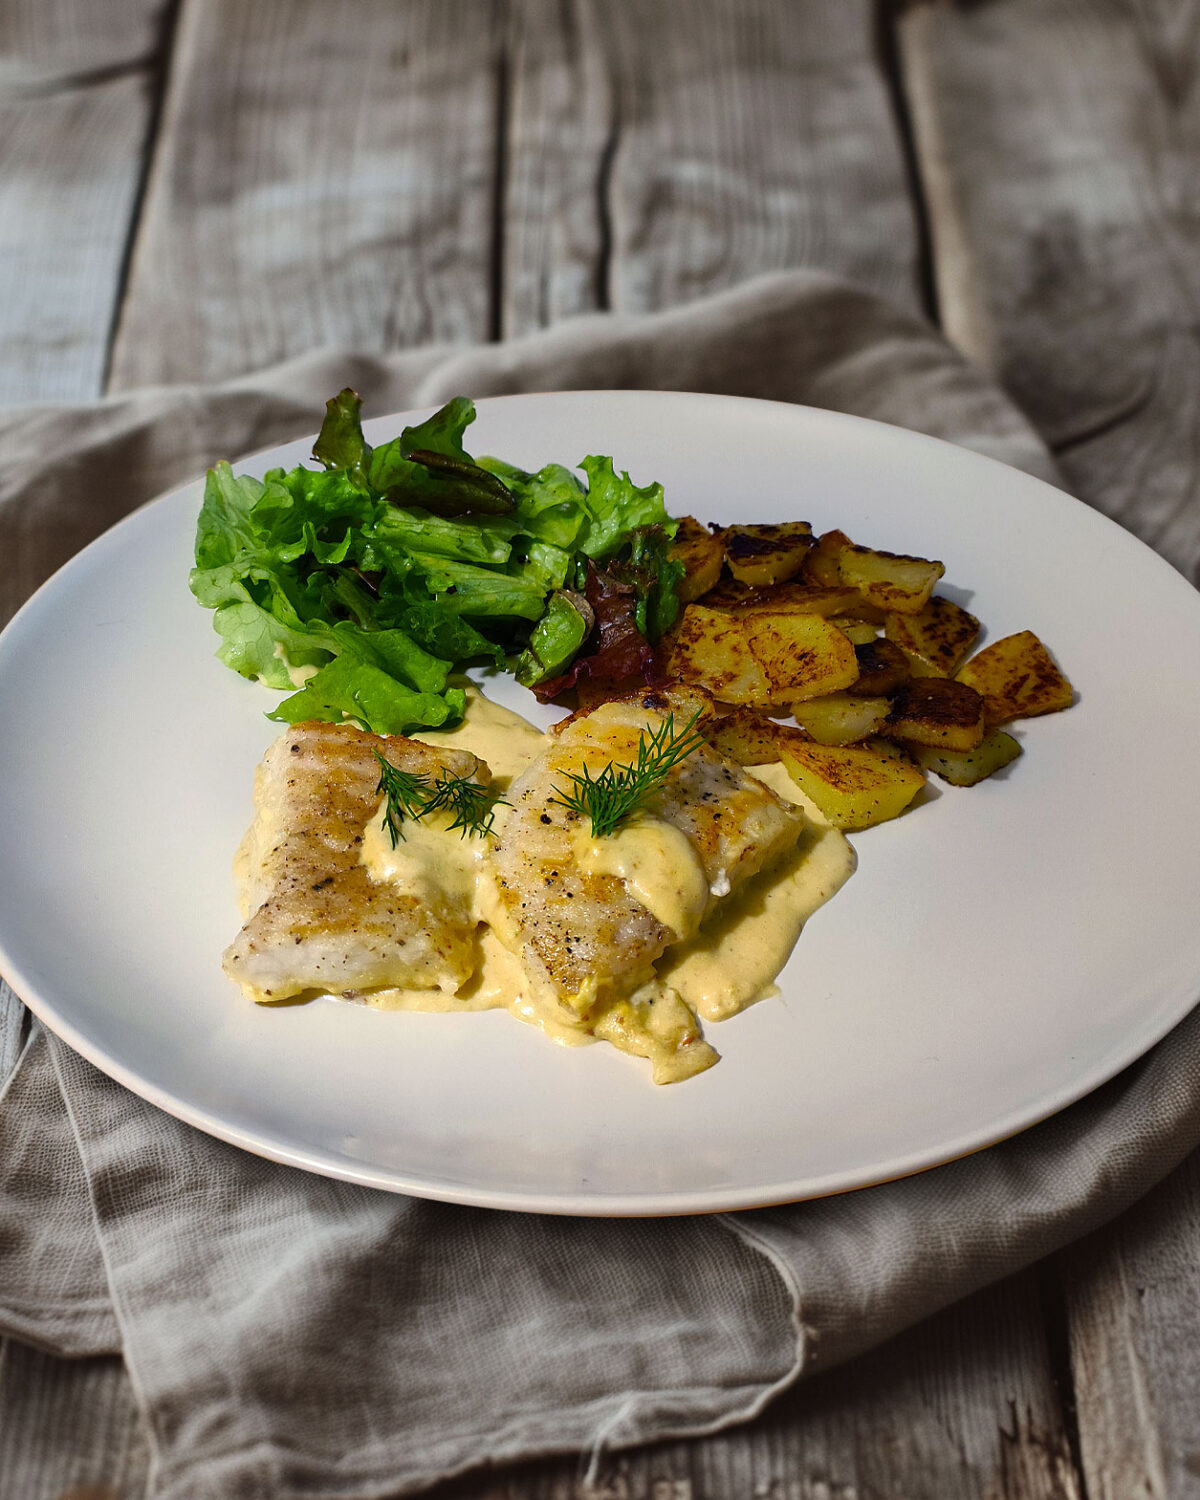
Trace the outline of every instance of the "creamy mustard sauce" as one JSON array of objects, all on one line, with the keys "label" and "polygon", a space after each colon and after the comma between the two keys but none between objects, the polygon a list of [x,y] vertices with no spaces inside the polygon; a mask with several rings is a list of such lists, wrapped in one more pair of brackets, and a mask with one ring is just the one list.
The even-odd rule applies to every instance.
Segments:
[{"label": "creamy mustard sauce", "polygon": [[579,830],[577,851],[582,867],[598,874],[609,874],[622,879],[638,902],[679,939],[689,937],[700,926],[711,896],[702,863],[685,834],[671,823],[641,814],[613,834],[596,840],[585,826]]},{"label": "creamy mustard sauce", "polygon": [[808,918],[842,886],[855,869],[856,853],[840,831],[830,826],[779,764],[748,769],[783,798],[804,808],[807,823],[794,850],[773,866],[752,878],[726,899],[694,937],[669,949],[657,966],[661,980],[675,989],[705,1020],[720,1021],[777,992],[773,983],[786,963]]},{"label": "creamy mustard sauce", "polygon": [[435,747],[470,751],[488,764],[493,780],[503,793],[518,774],[545,749],[548,738],[520,715],[488,699],[476,687],[466,689],[466,711],[462,720],[453,729],[420,731],[411,737]]},{"label": "creamy mustard sauce", "polygon": [[[433,990],[380,989],[357,997],[377,1009],[463,1013],[503,1007],[563,1045],[581,1045],[600,1039],[651,1060],[656,1083],[690,1076],[715,1062],[718,1055],[704,1040],[695,1016],[716,1022],[769,995],[807,920],[854,872],[855,853],[840,832],[828,825],[779,764],[752,768],[751,773],[808,815],[795,849],[730,896],[728,879],[709,886],[701,861],[685,835],[671,823],[641,814],[614,835],[597,840],[581,829],[578,852],[583,863],[624,880],[637,900],[679,938],[633,992],[598,1008],[593,984],[569,1004],[537,991],[515,951],[520,945],[496,896],[490,870],[490,839],[462,836],[437,820],[409,820],[395,849],[383,825],[383,804],[365,830],[361,857],[372,879],[416,891],[436,884],[476,927],[476,967],[471,979],[454,994]],[[486,762],[501,793],[552,740],[520,716],[469,687],[465,719],[453,729],[424,731],[414,737],[430,745],[468,750]],[[243,884],[249,872],[253,842],[249,834],[236,859]],[[621,746],[606,746],[596,756],[595,771],[621,753]],[[497,830],[502,827],[507,808],[495,808]],[[630,730],[628,751],[634,754],[639,734]]]}]

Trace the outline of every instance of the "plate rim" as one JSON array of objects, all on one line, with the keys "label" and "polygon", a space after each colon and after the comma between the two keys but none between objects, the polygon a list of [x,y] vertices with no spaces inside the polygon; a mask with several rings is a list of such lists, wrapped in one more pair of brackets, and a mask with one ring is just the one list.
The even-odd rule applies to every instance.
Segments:
[{"label": "plate rim", "polygon": [[[912,1176],[961,1159],[1031,1129],[1079,1101],[1143,1057],[1187,1017],[1200,1001],[1200,973],[1190,986],[1181,979],[1176,996],[1157,1017],[1052,1096],[1036,1111],[1017,1108],[937,1150],[904,1153],[875,1168],[795,1181],[677,1193],[536,1193],[518,1188],[463,1188],[385,1167],[350,1164],[329,1153],[291,1146],[245,1130],[145,1078],[65,1019],[10,952],[0,924],[0,969],[13,991],[46,1028],[110,1078],[164,1112],[205,1133],[265,1159],[354,1184],[434,1200],[512,1211],[587,1217],[645,1217],[691,1215],[766,1208],[855,1191]],[[735,395],[618,388],[514,393],[478,399],[479,407],[535,401],[544,397],[590,399],[613,396],[642,403],[658,400],[774,408],[792,414],[812,414],[857,428],[865,424],[901,439],[966,454],[1044,489],[1054,505],[1095,522],[1096,534],[1139,551],[1192,607],[1200,608],[1200,594],[1166,559],[1112,518],[1047,481],[986,454],[925,433],[875,419],[795,403]],[[85,557],[153,509],[167,505],[203,482],[197,475],[138,505],[63,563],[20,607],[0,634],[0,657],[27,625],[49,591],[59,588]],[[266,445],[231,461],[250,471],[284,449],[309,440],[309,434]],[[427,404],[369,419],[364,426],[393,426],[436,409]]]}]

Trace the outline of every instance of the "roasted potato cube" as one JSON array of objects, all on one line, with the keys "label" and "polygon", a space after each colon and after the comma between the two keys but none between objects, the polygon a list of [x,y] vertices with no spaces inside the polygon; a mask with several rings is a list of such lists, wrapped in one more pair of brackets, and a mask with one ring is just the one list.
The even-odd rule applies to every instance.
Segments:
[{"label": "roasted potato cube", "polygon": [[802,563],[802,574],[805,580],[814,585],[831,588],[844,584],[840,572],[839,561],[842,550],[853,545],[847,535],[839,530],[833,530],[823,534],[805,556]]},{"label": "roasted potato cube", "polygon": [[769,677],[750,649],[744,620],[731,614],[696,603],[686,605],[672,642],[668,671],[683,682],[703,687],[716,698],[729,703],[765,706],[772,702]]},{"label": "roasted potato cube", "polygon": [[854,686],[854,693],[870,696],[892,693],[912,676],[910,664],[903,652],[889,641],[873,639],[869,642],[854,647],[860,676]]},{"label": "roasted potato cube", "polygon": [[933,595],[918,614],[889,613],[885,623],[886,638],[911,656],[916,657],[938,675],[949,676],[956,671],[979,634],[979,620],[944,596]]},{"label": "roasted potato cube", "polygon": [[1016,718],[1040,715],[1068,708],[1073,700],[1073,688],[1034,632],[1023,631],[1003,638],[986,647],[963,666],[957,675],[957,681],[978,691],[984,699],[986,723],[992,727]]},{"label": "roasted potato cube", "polygon": [[890,611],[909,614],[919,613],[928,601],[934,586],[945,570],[941,562],[877,550],[852,544],[837,551],[837,567],[840,581],[858,589],[869,603]]},{"label": "roasted potato cube", "polygon": [[719,579],[703,596],[703,603],[710,608],[733,609],[753,600],[760,592],[748,585],[739,582],[726,574]]},{"label": "roasted potato cube", "polygon": [[982,740],[984,729],[984,706],[982,698],[972,689],[950,679],[930,677],[912,679],[897,690],[886,732],[889,737],[932,747],[967,751],[976,748]]},{"label": "roasted potato cube", "polygon": [[832,621],[851,641],[856,647],[875,642],[877,634],[877,627],[873,624],[863,620],[845,616],[833,616]]},{"label": "roasted potato cube", "polygon": [[721,541],[693,517],[684,517],[679,521],[677,531],[669,552],[670,558],[683,564],[686,573],[676,586],[680,602],[686,604],[707,593],[719,580],[723,569],[724,551]]},{"label": "roasted potato cube", "polygon": [[846,688],[858,679],[858,667],[853,646],[845,636],[822,615],[763,610],[750,613],[743,620],[751,651],[766,673],[771,689],[770,703],[792,703]]},{"label": "roasted potato cube", "polygon": [[823,745],[845,745],[861,741],[878,732],[889,716],[892,703],[885,697],[861,697],[841,692],[794,704],[794,716],[799,726],[815,741]]},{"label": "roasted potato cube", "polygon": [[880,736],[872,736],[863,742],[863,747],[887,759],[915,765],[914,755],[916,751],[914,746],[905,746],[898,742],[887,739]]},{"label": "roasted potato cube", "polygon": [[913,754],[918,764],[927,772],[931,771],[954,786],[971,786],[990,776],[1021,754],[1021,747],[1017,740],[1003,730],[994,729],[985,734],[978,747],[972,750],[956,751],[917,745],[913,746]]},{"label": "roasted potato cube", "polygon": [[784,746],[781,757],[789,775],[832,824],[842,829],[861,829],[897,816],[909,805],[925,783],[922,772],[907,760],[885,756],[859,746],[832,747],[813,744]]},{"label": "roasted potato cube", "polygon": [[764,707],[815,696],[851,685],[858,675],[853,645],[822,616],[763,610],[740,616],[692,603],[685,610],[672,647],[668,671],[687,683],[698,684],[726,703]]},{"label": "roasted potato cube", "polygon": [[725,528],[720,534],[730,571],[737,581],[757,587],[785,582],[798,572],[813,542],[811,526],[804,521],[773,524],[736,525]]},{"label": "roasted potato cube", "polygon": [[805,741],[807,737],[801,730],[783,725],[751,708],[735,708],[725,716],[704,721],[700,726],[709,744],[720,753],[744,766],[764,765],[779,761],[782,744]]},{"label": "roasted potato cube", "polygon": [[[722,606],[742,614],[764,610],[774,610],[834,617],[855,606],[858,596],[855,590],[842,586],[827,588],[796,582],[786,582],[775,586],[752,590],[739,599]],[[704,601],[709,606],[715,602],[710,594]]]}]

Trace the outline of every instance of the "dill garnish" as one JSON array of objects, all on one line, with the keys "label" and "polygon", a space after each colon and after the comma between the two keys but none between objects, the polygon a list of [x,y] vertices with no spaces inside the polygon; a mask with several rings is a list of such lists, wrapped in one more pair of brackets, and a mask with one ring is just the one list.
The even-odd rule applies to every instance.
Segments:
[{"label": "dill garnish", "polygon": [[595,777],[586,766],[580,773],[567,773],[572,788],[549,800],[591,819],[592,837],[611,835],[623,821],[643,808],[665,782],[670,771],[705,743],[704,735],[695,727],[701,715],[697,711],[680,732],[676,732],[671,713],[655,731],[642,731],[633,765],[608,764]]},{"label": "dill garnish", "polygon": [[373,752],[380,766],[380,776],[375,793],[385,795],[386,805],[383,825],[390,837],[393,850],[404,836],[403,824],[406,819],[419,820],[439,810],[449,811],[453,816],[447,831],[460,830],[460,838],[472,834],[482,836],[492,832],[495,806],[501,801],[485,785],[444,770],[434,782],[427,776],[404,771],[394,766],[379,750]]}]

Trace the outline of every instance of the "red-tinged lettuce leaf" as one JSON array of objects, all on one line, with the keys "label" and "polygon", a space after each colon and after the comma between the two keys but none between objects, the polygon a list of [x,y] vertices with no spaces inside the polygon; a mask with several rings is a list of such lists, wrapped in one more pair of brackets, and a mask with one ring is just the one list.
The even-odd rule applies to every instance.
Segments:
[{"label": "red-tinged lettuce leaf", "polygon": [[639,600],[637,588],[588,561],[584,593],[595,617],[595,623],[580,654],[576,656],[567,672],[534,686],[531,690],[545,703],[586,680],[604,686],[627,682],[652,682],[662,676],[655,649],[639,629],[636,618]]}]

